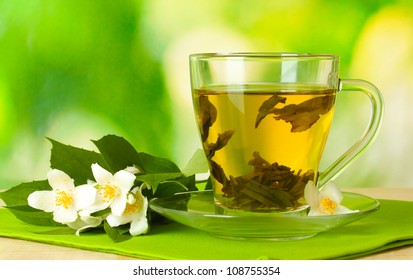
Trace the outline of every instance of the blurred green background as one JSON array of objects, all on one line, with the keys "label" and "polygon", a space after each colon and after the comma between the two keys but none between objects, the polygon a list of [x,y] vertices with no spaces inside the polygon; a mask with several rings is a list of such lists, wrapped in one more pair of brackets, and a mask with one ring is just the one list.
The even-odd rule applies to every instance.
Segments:
[{"label": "blurred green background", "polygon": [[[248,51],[274,51],[331,53],[341,56],[341,77],[366,79],[378,86],[385,97],[386,111],[382,129],[374,144],[335,181],[343,187],[413,187],[413,145],[412,141],[413,69],[413,2],[408,0],[349,0],[345,1],[323,0],[260,1],[254,0],[139,0],[110,1],[75,0],[0,0],[0,188],[4,189],[25,181],[44,179],[49,168],[50,144],[45,137],[76,146],[93,149],[90,139],[96,140],[109,133],[125,136],[138,150],[169,158],[183,166],[200,144],[194,121],[190,95],[188,54],[199,52]],[[326,166],[348,148],[362,134],[369,115],[368,101],[343,94],[339,96],[334,122],[322,166]]]}]

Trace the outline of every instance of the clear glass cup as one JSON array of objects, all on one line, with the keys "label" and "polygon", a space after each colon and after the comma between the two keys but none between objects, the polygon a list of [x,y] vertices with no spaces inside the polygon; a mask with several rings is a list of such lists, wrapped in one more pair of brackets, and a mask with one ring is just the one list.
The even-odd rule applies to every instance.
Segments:
[{"label": "clear glass cup", "polygon": [[[379,90],[371,83],[361,80],[347,80],[339,78],[339,57],[333,55],[289,53],[205,53],[190,55],[190,65],[191,85],[194,109],[204,151],[210,167],[215,203],[220,213],[237,212],[275,213],[296,211],[304,206],[304,187],[310,179],[320,188],[341,173],[373,140],[381,124],[383,109],[383,99]],[[319,166],[332,121],[337,93],[353,94],[359,92],[366,94],[371,101],[371,117],[364,133],[356,143],[324,171],[319,171]]]}]

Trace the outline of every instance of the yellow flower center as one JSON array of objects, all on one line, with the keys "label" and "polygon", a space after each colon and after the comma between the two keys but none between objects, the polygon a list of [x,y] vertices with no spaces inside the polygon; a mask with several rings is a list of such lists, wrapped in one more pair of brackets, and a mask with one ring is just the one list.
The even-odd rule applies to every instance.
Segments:
[{"label": "yellow flower center", "polygon": [[335,208],[337,208],[337,204],[334,201],[327,197],[324,197],[324,198],[320,200],[320,207],[323,211],[327,212],[332,215],[334,212]]},{"label": "yellow flower center", "polygon": [[102,195],[103,197],[102,203],[103,202],[109,202],[119,195],[119,190],[117,186],[112,185],[109,183],[105,184],[99,185],[98,189],[98,193]]},{"label": "yellow flower center", "polygon": [[127,204],[125,209],[123,215],[128,215],[136,213],[139,209],[140,204],[136,202],[133,204]]},{"label": "yellow flower center", "polygon": [[57,189],[55,200],[56,206],[62,206],[67,209],[73,202],[73,198],[71,193],[68,193],[64,191],[58,190]]},{"label": "yellow flower center", "polygon": [[139,210],[141,206],[141,201],[139,198],[139,197],[132,193],[129,193],[128,196],[128,204],[127,202],[124,212],[123,210],[123,215],[130,215],[134,214],[139,211]]},{"label": "yellow flower center", "polygon": [[127,197],[128,202],[123,213],[123,215],[130,215],[134,214],[140,210],[142,203],[141,204],[142,200],[135,194],[131,193],[129,193]]}]

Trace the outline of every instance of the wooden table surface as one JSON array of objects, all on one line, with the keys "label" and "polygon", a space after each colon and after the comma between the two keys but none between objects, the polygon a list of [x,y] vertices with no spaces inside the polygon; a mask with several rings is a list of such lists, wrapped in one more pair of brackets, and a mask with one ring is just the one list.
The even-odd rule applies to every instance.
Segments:
[{"label": "wooden table surface", "polygon": [[[54,259],[59,260],[130,260],[135,259],[129,257],[113,254],[97,252],[60,246],[51,245],[42,243],[15,239],[0,237],[0,259],[5,260],[50,260]],[[366,195],[378,199],[389,199],[413,201],[413,188],[358,188],[356,189],[345,189],[344,191],[354,192]],[[406,246],[400,248],[394,249],[371,255],[360,258],[366,260],[413,260],[413,246]]]}]

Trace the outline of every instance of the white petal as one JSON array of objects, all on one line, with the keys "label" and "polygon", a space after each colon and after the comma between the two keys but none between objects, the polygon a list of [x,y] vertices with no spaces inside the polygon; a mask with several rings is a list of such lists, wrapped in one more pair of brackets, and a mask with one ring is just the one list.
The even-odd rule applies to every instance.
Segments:
[{"label": "white petal", "polygon": [[50,185],[53,189],[60,189],[65,191],[69,190],[73,190],[74,186],[74,184],[73,179],[69,177],[66,173],[60,170],[55,169],[51,169],[47,174],[48,181]]},{"label": "white petal", "polygon": [[130,229],[129,231],[132,236],[134,236],[147,233],[149,230],[149,224],[147,219],[146,216],[145,216],[140,219],[134,219],[131,224]]},{"label": "white petal", "polygon": [[324,213],[317,209],[311,209],[308,214],[308,216],[314,216],[327,215],[327,213]]},{"label": "white petal", "polygon": [[148,207],[148,201],[147,197],[143,196],[141,190],[141,188],[136,188],[132,190],[132,193],[135,194],[136,198],[136,202],[134,203],[138,203],[139,207],[139,209],[135,212],[138,213],[134,216],[136,217],[136,215],[145,216],[146,216]]},{"label": "white petal", "polygon": [[304,192],[304,197],[307,204],[310,205],[311,208],[318,208],[319,200],[319,192],[312,181],[308,181],[305,187]]},{"label": "white petal", "polygon": [[67,208],[67,209],[63,207],[57,207],[53,213],[53,219],[57,222],[64,224],[75,222],[78,216],[77,211],[72,207]]},{"label": "white petal", "polygon": [[88,179],[87,182],[88,185],[92,185],[93,186],[97,185],[97,183],[95,181],[91,180]]},{"label": "white petal", "polygon": [[99,164],[95,163],[96,164],[92,164],[91,169],[92,167],[92,172],[97,183],[101,184],[105,184],[108,182],[114,181],[113,180],[113,175],[108,171],[101,167]]},{"label": "white petal", "polygon": [[340,189],[338,187],[334,182],[330,181],[321,189],[320,194],[320,198],[327,197],[339,205],[343,198],[343,196]]},{"label": "white petal", "polygon": [[148,206],[149,205],[147,197],[143,196],[140,188],[133,190],[133,193],[135,193],[138,201],[140,201],[141,204],[143,204],[143,207],[141,208],[140,209],[142,215],[146,216],[147,212]]},{"label": "white petal", "polygon": [[[92,213],[103,210],[109,207],[110,203],[108,202],[104,202],[100,199],[97,197],[95,201],[91,206],[81,210],[80,212],[79,210],[79,215],[86,216],[84,215],[89,215]],[[80,213],[85,213],[83,214]]]},{"label": "white petal", "polygon": [[128,172],[133,174],[137,174],[140,173],[140,170],[134,166],[129,166],[124,169],[124,170]]},{"label": "white petal", "polygon": [[359,210],[351,210],[346,207],[342,206],[343,205],[338,205],[334,212],[334,214],[345,214],[350,213],[359,212]]},{"label": "white petal", "polygon": [[110,206],[110,202],[103,201],[99,196],[96,196],[96,200],[95,201],[91,206],[84,209],[82,210],[87,210],[88,213],[94,213],[101,210],[108,208]]},{"label": "white petal", "polygon": [[73,222],[67,223],[66,226],[67,224],[70,228],[78,230],[80,228],[81,228],[86,225],[85,222],[80,219],[80,217],[79,217]]},{"label": "white petal", "polygon": [[133,237],[134,236],[147,233],[149,230],[149,225],[147,217],[148,201],[148,199],[142,195],[141,190],[140,188],[138,192],[135,188],[132,192],[136,193],[137,199],[139,202],[143,204],[140,208],[138,213],[135,214],[132,221],[130,229],[130,233]]},{"label": "white petal", "polygon": [[137,200],[134,194],[128,193],[127,196],[127,204],[132,204],[136,203]]},{"label": "white petal", "polygon": [[121,170],[116,173],[115,173],[114,177],[117,183],[117,185],[120,189],[122,193],[127,192],[130,190],[133,185],[136,178],[136,176],[126,171],[122,170]]},{"label": "white petal", "polygon": [[126,208],[127,198],[126,193],[125,195],[121,195],[115,198],[112,202],[110,206],[112,214],[116,215],[117,216],[121,216]]},{"label": "white petal", "polygon": [[87,224],[94,227],[98,226],[102,221],[103,219],[102,217],[88,216],[82,216],[80,217],[82,221],[83,221]]},{"label": "white petal", "polygon": [[97,219],[95,224],[91,224],[85,225],[85,226],[78,229],[75,234],[78,236],[79,236],[81,232],[85,231],[86,229],[98,227],[101,223],[101,220],[98,221]]},{"label": "white petal", "polygon": [[28,196],[28,203],[31,207],[42,210],[46,212],[53,212],[56,208],[55,196],[55,192],[53,191],[35,191]]},{"label": "white petal", "polygon": [[117,226],[129,223],[132,221],[130,217],[131,216],[119,216],[111,214],[106,218],[106,219],[108,223],[111,227],[117,227]]},{"label": "white petal", "polygon": [[67,223],[68,226],[72,228],[77,230],[76,232],[76,236],[77,235],[81,234],[79,233],[89,228],[94,228],[100,225],[103,219],[100,217],[86,216],[88,217],[79,217],[75,222],[71,223]]},{"label": "white petal", "polygon": [[143,210],[145,217],[147,213],[148,205],[149,205],[147,197],[145,197],[140,193],[142,197],[144,202]]},{"label": "white petal", "polygon": [[74,206],[76,210],[81,210],[85,209],[90,206],[95,202],[97,190],[92,186],[90,185],[82,185],[75,188],[74,197],[73,195],[74,202]]}]

